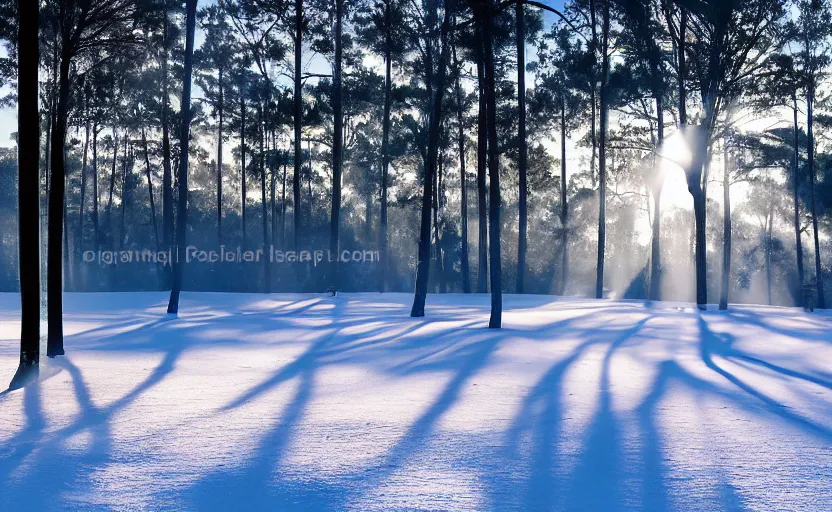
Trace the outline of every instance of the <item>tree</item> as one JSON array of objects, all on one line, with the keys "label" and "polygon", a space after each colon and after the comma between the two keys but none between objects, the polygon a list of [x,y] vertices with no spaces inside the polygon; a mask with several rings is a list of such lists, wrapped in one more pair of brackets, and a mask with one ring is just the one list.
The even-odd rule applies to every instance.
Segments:
[{"label": "tree", "polygon": [[[225,11],[218,6],[210,6],[201,10],[199,14],[200,24],[205,33],[205,40],[195,58],[205,72],[201,73],[198,78],[198,83],[210,100],[217,120],[217,193],[217,238],[220,245],[223,240],[222,224],[223,216],[223,155],[225,112],[226,82],[234,57],[235,49]],[[216,79],[213,74],[215,69],[217,74]]]},{"label": "tree", "polygon": [[[706,267],[706,193],[709,150],[719,133],[716,129],[718,119],[732,99],[740,97],[763,62],[767,51],[774,43],[775,22],[781,17],[782,7],[780,0],[725,1],[721,0],[676,0],[677,8],[664,3],[664,11],[671,36],[678,51],[679,92],[678,96],[679,124],[691,153],[689,161],[684,167],[688,188],[694,202],[695,236],[696,300],[699,309],[705,309],[707,304]],[[700,94],[699,102],[700,112],[694,124],[689,123],[687,108],[689,73]],[[688,60],[693,66],[688,70]]]},{"label": "tree", "polygon": [[17,389],[38,378],[40,350],[40,294],[39,185],[38,159],[28,157],[39,154],[40,135],[39,130],[38,89],[39,48],[38,29],[39,6],[37,2],[18,1],[17,73],[18,113],[18,226],[21,308],[21,323],[20,360],[18,368],[8,388]]},{"label": "tree", "polygon": [[390,134],[393,97],[393,84],[392,69],[393,61],[401,58],[405,50],[404,38],[395,37],[403,28],[404,14],[401,0],[383,0],[365,16],[358,15],[356,21],[358,33],[375,54],[383,57],[385,66],[384,91],[384,107],[382,125],[381,162],[382,171],[381,186],[380,223],[378,237],[378,244],[381,261],[381,269],[379,277],[379,292],[385,292],[389,286],[388,278],[389,274],[388,191],[390,182],[389,171],[391,160]]},{"label": "tree", "polygon": [[810,185],[810,208],[812,219],[814,246],[817,304],[817,308],[825,308],[825,301],[816,202],[816,183],[814,121],[814,109],[820,81],[832,59],[829,54],[830,47],[829,38],[832,33],[832,14],[828,0],[801,0],[798,4],[800,14],[797,25],[797,39],[802,48],[796,55],[805,88],[805,94],[807,129],[807,160]]},{"label": "tree", "polygon": [[526,38],[525,15],[522,1],[517,1],[516,6],[516,32],[518,87],[518,133],[519,155],[518,169],[519,179],[519,233],[516,289],[517,293],[523,293],[526,265],[528,212],[527,201],[528,186],[527,179],[527,156],[528,152],[526,128],[526,115],[525,50]]},{"label": "tree", "polygon": [[180,292],[181,292],[186,249],[185,245],[188,207],[188,171],[191,116],[191,83],[192,79],[197,0],[187,0],[186,7],[186,42],[183,75],[183,89],[181,105],[182,117],[181,121],[180,142],[181,152],[179,166],[179,200],[177,204],[177,222],[176,229],[177,257],[173,265],[173,285],[168,306],[168,314],[178,314]]},{"label": "tree", "polygon": [[[342,92],[343,46],[343,36],[344,4],[343,0],[334,0],[335,18],[334,40],[335,48],[333,76],[333,90],[332,99],[334,119],[332,152],[333,158],[333,171],[332,198],[330,222],[330,251],[337,255],[339,251],[339,235],[341,204],[341,195],[343,164],[343,121],[344,123]],[[338,266],[338,258],[332,264],[331,286],[335,291],[339,287]]]},{"label": "tree", "polygon": [[[410,317],[423,317],[430,269],[431,206],[434,193],[433,188],[434,178],[437,172],[442,116],[442,105],[446,87],[445,82],[450,51],[449,36],[451,22],[456,6],[456,0],[446,0],[444,16],[440,31],[440,39],[441,49],[439,59],[436,65],[435,82],[432,86],[433,93],[431,97],[428,137],[427,157],[424,169],[421,219],[419,236],[418,257],[415,295]],[[428,59],[426,63],[427,68],[433,70],[432,60]]]},{"label": "tree", "polygon": [[50,164],[47,266],[48,325],[47,356],[52,357],[64,354],[62,321],[63,307],[63,243],[62,239],[64,219],[66,170],[64,149],[70,110],[70,72],[73,62],[84,58],[86,66],[93,67],[111,53],[134,46],[136,39],[132,28],[135,23],[136,3],[132,0],[98,0],[86,2],[75,0],[57,0],[47,5],[47,20],[59,48],[58,87],[55,121],[50,140],[52,158]]}]

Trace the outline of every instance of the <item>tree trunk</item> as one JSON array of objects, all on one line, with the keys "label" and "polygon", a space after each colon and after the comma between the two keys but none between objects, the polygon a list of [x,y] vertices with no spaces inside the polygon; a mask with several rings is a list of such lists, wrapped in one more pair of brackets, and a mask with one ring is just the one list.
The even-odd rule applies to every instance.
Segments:
[{"label": "tree trunk", "polygon": [[241,143],[241,210],[242,236],[242,245],[245,250],[246,245],[246,205],[247,201],[246,172],[246,164],[245,160],[246,152],[245,140],[246,116],[245,89],[243,85],[241,92],[240,98],[241,104],[241,127],[240,131]]},{"label": "tree trunk", "polygon": [[151,220],[153,229],[154,239],[158,250],[161,250],[156,218],[155,202],[153,190],[153,186],[151,176],[151,167],[149,159],[148,146],[144,127],[142,127],[142,139],[148,187],[150,208],[151,210]]},{"label": "tree trunk", "polygon": [[382,139],[382,168],[381,201],[379,243],[379,250],[381,261],[381,268],[379,286],[380,293],[388,291],[389,258],[388,253],[389,240],[388,227],[388,189],[390,154],[389,141],[392,101],[392,42],[391,25],[392,21],[391,0],[386,0],[385,5],[385,79],[383,128]]},{"label": "tree trunk", "polygon": [[97,136],[99,132],[96,123],[93,126],[93,216],[94,236],[93,240],[95,253],[97,254],[100,249],[100,235],[99,212],[99,203],[98,180],[99,178],[97,168],[98,159],[97,156]]},{"label": "tree trunk", "polygon": [[302,154],[301,140],[302,134],[302,82],[301,78],[302,66],[303,7],[303,0],[295,0],[294,71],[294,169],[293,177],[294,223],[294,247],[296,251],[300,249],[301,235],[301,176]]},{"label": "tree trunk", "polygon": [[448,0],[442,25],[440,38],[442,46],[434,90],[436,95],[432,98],[431,107],[432,112],[429,119],[428,148],[423,184],[422,205],[416,283],[413,306],[411,312],[411,317],[423,317],[429,277],[430,263],[431,199],[433,195],[433,179],[437,169],[439,149],[442,111],[442,102],[445,90],[446,69],[449,53],[449,36],[451,15],[455,12],[455,0]]},{"label": "tree trunk", "polygon": [[107,216],[107,234],[111,251],[114,248],[114,225],[112,215],[113,198],[116,176],[116,172],[118,148],[117,128],[114,125],[113,130],[113,159],[110,179],[108,201],[106,210]]},{"label": "tree trunk", "polygon": [[[333,87],[332,102],[334,118],[332,155],[333,161],[333,175],[330,226],[330,252],[337,254],[339,250],[339,234],[343,161],[343,115],[342,92],[342,29],[344,11],[343,0],[333,0],[335,8],[335,59],[333,73]],[[330,286],[332,290],[338,290],[340,283],[339,278],[338,259],[337,256],[330,267]]]},{"label": "tree trunk", "polygon": [[467,184],[465,153],[465,144],[462,87],[460,78],[461,70],[461,66],[456,54],[456,44],[453,48],[454,55],[453,57],[458,69],[455,87],[457,105],[458,147],[460,166],[460,191],[461,197],[460,201],[461,213],[461,256],[460,254],[461,264],[462,288],[463,293],[470,293],[469,245],[468,240],[468,207]]},{"label": "tree trunk", "polygon": [[519,112],[518,133],[519,155],[519,229],[518,252],[516,293],[524,293],[524,282],[526,267],[527,237],[527,151],[526,128],[526,111],[525,60],[525,25],[523,3],[518,1],[516,5],[516,31],[518,86],[518,108]]},{"label": "tree trunk", "polygon": [[186,0],[186,43],[183,74],[183,89],[181,106],[182,120],[180,135],[180,146],[181,150],[179,174],[179,199],[177,205],[177,224],[176,228],[177,256],[173,265],[173,286],[168,307],[168,313],[177,314],[179,307],[179,300],[183,279],[183,266],[185,259],[186,230],[188,207],[188,174],[189,146],[191,115],[191,98],[193,58],[197,0]]},{"label": "tree trunk", "polygon": [[89,139],[90,129],[88,118],[85,122],[85,140],[82,160],[81,181],[80,199],[78,221],[78,234],[76,242],[76,254],[75,261],[78,266],[78,271],[81,271],[80,263],[83,252],[84,232],[84,223],[87,181],[87,169],[88,159]]},{"label": "tree trunk", "polygon": [[[650,287],[648,296],[650,300],[657,300],[661,299],[662,279],[661,250],[661,198],[665,177],[660,163],[655,163],[654,170],[655,179],[651,188],[654,201],[654,212],[652,222],[651,255]],[[664,134],[664,123],[662,94],[658,93],[655,97],[657,113],[657,140],[656,149],[660,150],[663,146]],[[654,162],[660,162],[659,158],[654,157]]]},{"label": "tree trunk", "polygon": [[602,75],[600,89],[600,137],[599,160],[599,209],[597,255],[596,280],[596,299],[604,298],[604,281],[605,240],[606,222],[606,203],[605,199],[606,187],[606,162],[608,119],[608,108],[607,85],[609,73],[608,39],[609,35],[609,0],[604,0],[602,39],[601,49],[602,53]]},{"label": "tree trunk", "polygon": [[770,203],[769,208],[770,208],[766,220],[766,230],[764,234],[765,248],[765,261],[766,273],[767,293],[768,305],[772,305],[772,280],[771,257],[771,241],[772,235],[773,213],[772,205]]},{"label": "tree trunk", "polygon": [[[164,14],[163,35],[163,47],[161,63],[162,81],[162,112],[161,116],[162,134],[163,190],[162,197],[163,209],[162,213],[163,219],[163,244],[166,249],[171,249],[174,244],[174,236],[173,189],[171,163],[171,152],[169,122],[169,107],[168,103],[169,97],[168,48],[169,43],[168,36],[168,14],[167,9]],[[168,279],[172,274],[168,273]]]},{"label": "tree trunk", "polygon": [[223,241],[222,232],[222,221],[223,215],[222,196],[223,158],[223,135],[224,113],[224,84],[223,80],[224,76],[222,66],[218,71],[219,102],[218,107],[218,139],[217,162],[217,228],[218,244],[222,245]]},{"label": "tree trunk", "polygon": [[282,189],[281,196],[281,248],[285,250],[286,246],[285,232],[286,224],[286,183],[287,175],[288,151],[283,163]]},{"label": "tree trunk", "polygon": [[39,4],[35,2],[21,2],[19,8],[18,69],[18,226],[19,271],[21,306],[21,326],[19,366],[9,386],[10,390],[18,389],[38,378],[40,353],[40,232],[39,228],[40,210],[40,179],[38,158],[28,158],[27,155],[39,155],[40,136],[39,127],[38,97],[39,39],[38,30]]},{"label": "tree trunk", "polygon": [[[266,137],[264,124],[262,104],[258,104],[258,109],[259,125],[260,129],[259,134],[259,159],[261,194],[261,202],[262,245],[264,253],[269,250],[268,229],[268,208],[266,198],[266,172],[264,142]],[[269,258],[265,257],[263,262],[264,268],[263,292],[267,294],[270,290],[271,278]]]},{"label": "tree trunk", "polygon": [[720,310],[727,310],[728,304],[731,262],[732,231],[731,216],[730,191],[730,165],[727,140],[724,142],[723,155],[723,165],[724,169],[723,178],[723,252],[721,283],[721,291],[719,307]]},{"label": "tree trunk", "polygon": [[810,89],[807,99],[807,123],[808,145],[807,156],[808,154],[808,169],[811,187],[810,194],[811,195],[810,202],[813,228],[815,259],[816,286],[817,292],[817,308],[821,309],[825,309],[825,300],[823,288],[823,280],[819,239],[819,234],[815,200],[815,193],[816,175],[814,165],[813,113],[814,92]]},{"label": "tree trunk", "polygon": [[568,215],[567,192],[566,146],[567,138],[565,97],[561,96],[561,168],[560,191],[560,212],[561,234],[561,278],[559,288],[559,294],[563,295],[566,289],[568,274]]},{"label": "tree trunk", "polygon": [[489,321],[489,328],[501,328],[502,304],[500,218],[501,206],[499,167],[499,154],[496,123],[496,82],[493,43],[493,13],[489,5],[482,20],[481,34],[483,39],[485,80],[486,88],[487,131],[489,183],[489,222],[490,248],[491,313]]},{"label": "tree trunk", "polygon": [[62,271],[63,255],[62,241],[65,197],[65,144],[69,104],[70,85],[69,80],[70,61],[69,34],[61,35],[64,44],[64,48],[61,55],[58,87],[59,91],[55,123],[51,136],[52,153],[47,238],[47,279],[48,323],[47,356],[52,357],[64,354],[62,317],[63,307],[63,275]]},{"label": "tree trunk", "polygon": [[799,199],[799,136],[798,111],[796,95],[794,93],[792,97],[793,105],[794,154],[793,165],[793,190],[795,243],[796,245],[796,263],[798,275],[798,286],[795,295],[798,307],[804,307],[803,289],[804,281],[804,273],[803,250],[801,236]]},{"label": "tree trunk", "polygon": [[487,150],[488,146],[487,135],[487,107],[484,92],[485,85],[483,45],[482,39],[478,37],[477,44],[478,102],[478,120],[477,133],[478,137],[477,146],[477,190],[478,212],[478,268],[477,293],[487,293],[488,244],[487,217],[486,182],[487,164]]}]

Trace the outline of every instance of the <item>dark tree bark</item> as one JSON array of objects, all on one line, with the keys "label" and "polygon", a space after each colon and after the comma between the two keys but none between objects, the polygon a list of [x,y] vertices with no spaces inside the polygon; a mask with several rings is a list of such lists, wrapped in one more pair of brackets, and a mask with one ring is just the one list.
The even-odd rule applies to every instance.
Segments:
[{"label": "dark tree bark", "polygon": [[113,199],[115,184],[119,141],[118,143],[117,130],[115,126],[113,128],[113,157],[110,180],[109,187],[108,201],[106,209],[107,221],[107,235],[111,248],[114,246],[114,240],[113,236],[114,230],[114,224],[112,214]]},{"label": "dark tree bark", "polygon": [[[268,227],[268,207],[266,199],[266,169],[264,143],[266,136],[264,125],[263,112],[262,105],[258,105],[259,127],[260,127],[259,140],[259,160],[261,193],[262,237],[264,254],[269,250]],[[268,256],[264,260],[264,271],[263,292],[267,294],[270,290],[271,278],[271,267]]]},{"label": "dark tree bark", "polygon": [[[174,244],[173,183],[171,164],[171,153],[169,121],[169,84],[168,61],[168,14],[166,9],[164,16],[163,35],[163,45],[161,61],[162,83],[162,111],[161,115],[162,135],[162,149],[163,177],[162,190],[163,244],[166,249],[172,248]],[[171,277],[169,272],[167,277]]]},{"label": "dark tree bark", "polygon": [[820,250],[818,223],[816,210],[815,195],[816,175],[814,165],[813,113],[814,99],[814,92],[810,86],[807,96],[807,124],[808,146],[807,154],[808,170],[810,178],[810,204],[813,228],[814,245],[817,300],[816,308],[825,309],[825,299],[823,287],[823,280]]},{"label": "dark tree bark", "polygon": [[177,256],[173,265],[173,286],[168,307],[168,313],[177,314],[179,307],[179,300],[183,278],[183,266],[185,259],[185,250],[188,204],[188,170],[191,115],[191,99],[194,41],[197,0],[187,0],[186,7],[186,43],[183,74],[183,89],[181,106],[182,120],[180,135],[180,146],[181,150],[179,174],[179,199],[177,205],[177,223],[176,228]]},{"label": "dark tree bark", "polygon": [[[335,9],[335,58],[333,74],[333,93],[332,102],[334,117],[332,154],[333,162],[333,175],[330,226],[330,251],[337,255],[339,251],[339,236],[343,158],[343,114],[342,91],[342,30],[344,11],[343,0],[333,0]],[[340,286],[338,257],[331,263],[330,274],[330,286],[332,290],[337,290]]]},{"label": "dark tree bark", "polygon": [[463,109],[463,100],[461,82],[460,76],[461,72],[461,66],[456,54],[456,46],[453,47],[455,65],[458,67],[455,88],[457,106],[458,144],[460,167],[461,223],[461,265],[462,287],[463,293],[470,293],[469,245],[468,240],[468,204],[465,147],[464,122]]},{"label": "dark tree bark", "polygon": [[92,218],[94,230],[94,236],[93,241],[94,245],[94,249],[97,255],[100,248],[100,235],[99,212],[98,171],[97,162],[98,164],[97,151],[98,127],[96,123],[93,126],[93,137],[92,144],[93,160],[92,164],[93,170],[93,211]]},{"label": "dark tree bark", "polygon": [[294,249],[299,251],[301,239],[301,177],[302,155],[301,139],[302,135],[302,51],[303,29],[303,0],[295,0],[294,69],[294,171],[293,175],[294,227]]},{"label": "dark tree bark", "polygon": [[493,21],[494,13],[489,1],[488,5],[481,17],[481,35],[483,42],[486,95],[488,148],[489,192],[489,223],[490,249],[491,313],[489,323],[489,328],[501,328],[502,306],[500,217],[501,207],[499,168],[499,154],[496,123],[496,84],[493,41]]},{"label": "dark tree bark", "polygon": [[67,127],[70,88],[69,77],[71,54],[69,49],[70,27],[64,27],[61,37],[64,42],[60,57],[58,87],[58,99],[54,127],[51,134],[52,156],[51,167],[47,237],[47,300],[48,304],[47,319],[48,326],[47,349],[47,357],[53,357],[64,354],[62,317],[63,307],[63,243],[62,238],[64,222],[65,186],[66,177],[65,170],[65,153],[64,149]]},{"label": "dark tree bark", "polygon": [[9,390],[18,389],[38,378],[40,351],[40,242],[39,238],[40,200],[40,182],[38,158],[28,158],[28,155],[38,155],[40,141],[38,99],[39,38],[38,31],[39,3],[31,2],[19,2],[18,17],[18,213],[19,266],[21,307],[21,329],[19,366],[9,386]]},{"label": "dark tree bark", "polygon": [[730,190],[731,181],[730,176],[730,164],[727,138],[724,143],[723,152],[723,249],[722,271],[721,280],[721,291],[719,307],[720,310],[727,310],[728,306],[731,261],[732,231],[731,217]]},{"label": "dark tree bark", "polygon": [[379,286],[379,290],[382,294],[388,290],[389,258],[388,253],[389,240],[388,225],[388,190],[390,155],[389,145],[392,101],[392,36],[391,31],[392,17],[390,0],[385,2],[385,79],[384,104],[384,113],[382,139],[382,170],[379,251],[381,260],[381,268]]},{"label": "dark tree bark", "polygon": [[217,161],[217,229],[218,245],[223,243],[222,229],[223,207],[223,191],[222,187],[223,167],[223,136],[224,114],[224,71],[221,66],[218,70],[218,84],[219,92],[218,115],[218,138]]},{"label": "dark tree bark", "polygon": [[242,245],[245,249],[247,240],[246,219],[247,187],[246,172],[246,147],[245,143],[246,113],[245,89],[244,84],[241,87],[240,101],[241,103],[241,124],[240,133],[241,143],[240,147],[241,155],[241,206],[242,240]]},{"label": "dark tree bark", "polygon": [[560,212],[561,234],[561,276],[559,294],[563,295],[566,290],[568,275],[568,235],[569,231],[568,224],[567,182],[566,167],[566,142],[567,138],[566,115],[566,106],[565,97],[561,95],[561,168],[560,191]]},{"label": "dark tree bark", "polygon": [[285,249],[286,245],[285,230],[286,232],[286,185],[287,177],[288,153],[284,156],[283,167],[281,201],[281,234],[280,238],[281,244],[281,248]]},{"label": "dark tree bark", "polygon": [[606,162],[608,119],[609,115],[608,94],[609,61],[608,42],[610,25],[609,6],[609,0],[604,0],[602,27],[602,42],[601,46],[602,58],[602,74],[600,88],[600,114],[599,183],[599,211],[596,279],[596,299],[603,298],[604,280],[606,214]]},{"label": "dark tree bark", "polygon": [[528,190],[527,179],[527,151],[526,128],[526,111],[525,60],[525,25],[523,3],[519,1],[516,4],[516,33],[517,55],[518,87],[518,108],[519,112],[518,131],[519,157],[519,230],[516,293],[524,293],[524,282],[526,267],[527,237],[527,194]]},{"label": "dark tree bark", "polygon": [[80,266],[81,256],[83,252],[84,240],[84,223],[86,200],[87,178],[88,155],[90,132],[89,119],[85,120],[85,140],[82,160],[81,179],[81,185],[80,196],[78,234],[76,242],[76,261]]},{"label": "dark tree bark", "polygon": [[148,186],[149,199],[151,214],[151,219],[154,237],[155,242],[158,250],[161,250],[156,217],[155,202],[154,196],[148,147],[145,129],[142,126],[142,136],[143,150],[145,162],[146,175]]},{"label": "dark tree bark", "polygon": [[416,283],[413,306],[411,312],[411,317],[423,317],[430,269],[431,205],[431,200],[433,196],[433,180],[437,170],[442,112],[442,102],[445,91],[445,85],[449,47],[448,36],[450,29],[450,22],[457,0],[448,0],[445,7],[445,13],[440,36],[442,47],[435,80],[434,93],[431,104],[431,113],[429,122],[428,147],[423,184],[422,205]]},{"label": "dark tree bark", "polygon": [[478,213],[478,266],[477,293],[487,293],[488,244],[486,184],[488,143],[487,136],[487,109],[484,91],[485,87],[484,64],[484,58],[481,38],[477,38],[478,105],[478,120],[477,133],[478,137],[477,146],[477,191]]},{"label": "dark tree bark", "polygon": [[799,136],[798,111],[796,93],[792,95],[793,108],[793,122],[794,140],[793,147],[794,151],[793,168],[793,192],[794,214],[794,222],[796,253],[796,263],[798,275],[798,287],[795,294],[798,307],[804,307],[803,289],[804,281],[804,271],[803,250],[801,237],[799,195]]}]

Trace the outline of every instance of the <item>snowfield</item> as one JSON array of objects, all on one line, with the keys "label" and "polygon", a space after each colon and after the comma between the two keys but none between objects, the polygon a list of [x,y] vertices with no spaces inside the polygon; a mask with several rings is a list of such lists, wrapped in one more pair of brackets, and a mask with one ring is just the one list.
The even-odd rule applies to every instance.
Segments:
[{"label": "snowfield", "polygon": [[[488,330],[488,295],[429,295],[426,318],[410,319],[411,294],[267,295],[184,293],[179,319],[165,315],[166,293],[66,294],[66,356],[43,364],[40,383],[0,396],[0,509],[4,511],[76,510],[405,511],[625,510],[680,511],[832,511],[832,316],[786,308],[735,306],[728,312],[699,312],[687,304],[561,299],[545,296],[505,296],[504,329]],[[19,298],[14,294],[0,295],[0,386],[4,389],[17,367]]]}]

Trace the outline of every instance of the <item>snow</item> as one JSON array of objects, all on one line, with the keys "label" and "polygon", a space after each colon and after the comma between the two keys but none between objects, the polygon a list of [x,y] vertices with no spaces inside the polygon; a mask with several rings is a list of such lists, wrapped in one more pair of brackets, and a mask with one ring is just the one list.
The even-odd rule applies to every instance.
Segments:
[{"label": "snow", "polygon": [[[793,309],[749,306],[700,313],[688,304],[561,299],[545,296],[505,296],[504,329],[488,330],[488,295],[429,295],[426,318],[409,319],[410,294],[274,295],[184,293],[179,319],[165,315],[166,293],[66,294],[66,356],[43,364],[40,383],[0,396],[0,510],[315,510],[387,511],[408,510],[644,510],[701,511],[705,510],[832,511],[832,316]],[[7,383],[16,369],[19,304],[16,294],[0,295],[0,382]]]}]

